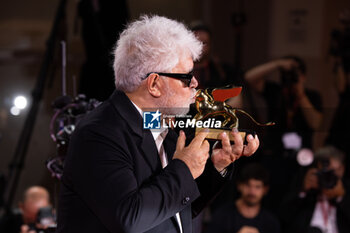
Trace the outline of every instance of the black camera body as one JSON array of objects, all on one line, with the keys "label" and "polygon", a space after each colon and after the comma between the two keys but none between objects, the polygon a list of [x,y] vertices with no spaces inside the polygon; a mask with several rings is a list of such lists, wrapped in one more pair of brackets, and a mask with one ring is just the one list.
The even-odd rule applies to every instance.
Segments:
[{"label": "black camera body", "polygon": [[335,187],[337,183],[339,178],[336,175],[333,169],[329,169],[329,160],[327,159],[323,159],[319,161],[318,162],[318,166],[319,168],[316,174],[318,178],[318,185],[320,190],[325,189],[331,189]]},{"label": "black camera body", "polygon": [[334,170],[326,169],[320,169],[317,173],[318,180],[318,184],[320,189],[331,189],[335,187],[337,183],[339,178],[335,175]]},{"label": "black camera body", "polygon": [[287,87],[289,87],[297,83],[298,83],[299,79],[299,71],[297,67],[295,67],[290,70],[281,69],[280,71],[281,75],[281,80],[282,86]]},{"label": "black camera body", "polygon": [[[47,207],[40,208],[38,213],[36,223],[33,223],[29,224],[29,228],[30,230],[34,230],[37,233],[54,233],[56,230],[56,218],[53,210],[51,206]],[[42,226],[42,228],[40,227],[37,226]]]}]

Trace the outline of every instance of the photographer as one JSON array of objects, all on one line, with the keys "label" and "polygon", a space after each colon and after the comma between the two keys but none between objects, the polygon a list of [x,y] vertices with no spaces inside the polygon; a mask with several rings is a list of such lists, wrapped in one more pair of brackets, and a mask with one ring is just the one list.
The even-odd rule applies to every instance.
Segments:
[{"label": "photographer", "polygon": [[47,228],[54,223],[53,221],[54,219],[50,205],[50,197],[48,192],[45,188],[38,186],[30,186],[24,193],[22,201],[19,204],[19,208],[6,216],[0,221],[0,233],[38,233]]},{"label": "photographer", "polygon": [[317,232],[340,233],[350,232],[350,207],[349,185],[343,178],[345,169],[344,162],[345,157],[342,152],[333,147],[329,146],[316,151],[313,165],[306,172],[301,181],[299,190],[288,195],[285,200],[283,205],[282,218],[286,232],[300,233]]},{"label": "photographer", "polygon": [[[320,127],[322,119],[322,103],[320,95],[315,91],[305,88],[306,76],[307,69],[303,60],[295,56],[288,56],[255,67],[247,71],[245,75],[245,80],[253,90],[261,94],[266,103],[268,110],[268,119],[277,122],[277,126],[279,130],[285,132],[294,131],[302,138],[302,147],[312,148],[312,132]],[[280,71],[280,84],[267,80],[265,77],[275,71]]]},{"label": "photographer", "polygon": [[[290,56],[271,61],[248,70],[245,74],[245,81],[249,86],[251,92],[255,98],[251,100],[250,105],[254,108],[253,111],[257,114],[257,118],[261,118],[276,122],[276,126],[266,128],[262,142],[260,160],[271,173],[271,188],[266,198],[266,205],[273,211],[278,211],[283,197],[289,187],[290,182],[293,178],[298,167],[295,157],[295,151],[301,148],[312,148],[312,140],[314,131],[320,126],[322,119],[322,102],[319,93],[305,88],[307,68],[305,64],[300,58],[293,56]],[[275,73],[278,73],[278,82],[270,80],[269,76]],[[289,144],[294,144],[292,149]]]},{"label": "photographer", "polygon": [[[350,11],[344,10],[339,17],[342,27],[340,30],[334,29],[331,34],[331,39],[330,54],[332,57],[332,62],[334,66],[333,70],[334,74],[334,83],[339,96],[339,100],[327,140],[327,143],[331,144],[344,151],[349,157],[350,153],[350,145],[346,137],[344,137],[350,129],[348,122],[350,115]],[[348,168],[350,165],[350,158],[346,161]],[[345,175],[346,177],[350,177],[349,171],[347,171]]]},{"label": "photographer", "polygon": [[[338,148],[345,152],[348,157],[350,154],[350,145],[348,142],[347,137],[343,136],[349,132],[350,128],[348,122],[350,115],[350,73],[345,73],[343,69],[339,66],[337,66],[335,72],[336,70],[336,78],[335,76],[336,85],[339,95],[339,100],[337,108],[330,128],[328,137],[326,141],[329,144],[333,145]],[[349,168],[350,165],[350,159],[346,159],[346,163]],[[348,172],[347,170],[345,176],[349,178],[350,176],[349,170]]]},{"label": "photographer", "polygon": [[202,89],[210,87],[220,87],[231,84],[237,85],[241,85],[242,81],[241,78],[243,73],[240,69],[229,64],[221,61],[213,52],[211,43],[213,39],[213,34],[210,29],[207,25],[200,21],[193,21],[190,27],[191,31],[195,34],[196,38],[203,43],[203,50],[202,55],[199,60],[194,63],[194,75],[198,81],[198,88]]}]

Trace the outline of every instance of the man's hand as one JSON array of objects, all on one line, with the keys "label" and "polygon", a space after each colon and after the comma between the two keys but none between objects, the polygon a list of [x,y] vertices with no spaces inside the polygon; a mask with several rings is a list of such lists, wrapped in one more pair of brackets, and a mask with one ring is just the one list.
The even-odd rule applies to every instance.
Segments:
[{"label": "man's hand", "polygon": [[34,230],[30,230],[29,226],[25,224],[21,226],[21,230],[20,233],[36,233],[36,231]]},{"label": "man's hand", "polygon": [[297,67],[297,64],[294,59],[287,58],[284,58],[276,60],[276,64],[278,68],[281,68],[285,70],[291,70],[295,67]]},{"label": "man's hand", "polygon": [[296,83],[292,86],[293,92],[294,90],[295,95],[298,99],[299,101],[303,98],[308,98],[305,93],[305,89],[303,80],[300,78],[299,77],[297,83]]},{"label": "man's hand", "polygon": [[323,189],[322,192],[328,199],[338,198],[339,197],[343,197],[345,195],[345,191],[342,180],[340,179],[338,179],[337,183],[333,188],[329,189]]},{"label": "man's hand", "polygon": [[244,146],[242,138],[237,130],[233,129],[230,133],[232,134],[234,143],[235,144],[231,145],[228,135],[224,132],[220,134],[221,143],[223,148],[214,148],[211,158],[213,163],[216,170],[220,172],[241,156],[249,156],[253,154],[258,148],[259,144],[259,140],[256,135],[255,138],[251,135],[247,135],[247,140],[248,144]]},{"label": "man's hand", "polygon": [[303,187],[303,191],[307,192],[308,191],[311,189],[318,189],[318,179],[317,174],[316,176],[318,170],[315,168],[310,168],[306,173],[304,179]]},{"label": "man's hand", "polygon": [[188,167],[194,179],[198,177],[203,173],[205,166],[207,160],[209,156],[209,142],[204,138],[208,135],[208,131],[202,130],[191,142],[186,148],[185,143],[186,138],[185,133],[181,130],[177,141],[176,148],[173,159],[179,159],[183,161]]},{"label": "man's hand", "polygon": [[257,228],[250,226],[245,226],[241,227],[239,231],[236,233],[259,233],[259,230]]}]

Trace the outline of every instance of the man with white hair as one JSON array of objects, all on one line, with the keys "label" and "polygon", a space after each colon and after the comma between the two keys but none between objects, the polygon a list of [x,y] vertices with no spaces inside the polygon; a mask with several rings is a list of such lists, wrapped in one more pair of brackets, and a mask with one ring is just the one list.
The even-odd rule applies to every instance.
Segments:
[{"label": "man with white hair", "polygon": [[192,74],[193,61],[200,56],[202,45],[188,29],[181,23],[159,16],[144,16],[130,24],[121,34],[116,46],[114,66],[116,90],[109,99],[86,116],[78,125],[72,137],[63,175],[58,212],[58,232],[68,233],[73,232],[157,232],[161,233],[180,232],[187,233],[192,232],[191,221],[218,192],[232,174],[232,163],[242,155],[249,156],[255,152],[259,144],[258,138],[248,134],[248,144],[244,145],[241,137],[237,131],[231,131],[235,144],[231,145],[228,135],[220,134],[222,147],[214,149],[209,160],[209,144],[205,139],[207,132],[202,130],[189,144],[185,145],[186,136],[182,130],[178,136],[172,129],[162,129],[155,131],[143,128],[142,112],[146,109],[162,109],[162,114],[182,114],[187,112],[190,104],[194,102],[195,89],[199,83]]}]

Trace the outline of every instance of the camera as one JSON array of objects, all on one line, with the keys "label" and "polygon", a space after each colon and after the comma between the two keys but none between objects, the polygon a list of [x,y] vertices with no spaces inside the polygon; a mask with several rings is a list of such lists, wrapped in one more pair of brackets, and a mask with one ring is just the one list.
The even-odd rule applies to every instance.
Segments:
[{"label": "camera", "polygon": [[280,70],[281,76],[281,81],[283,86],[285,87],[289,87],[293,85],[294,84],[298,83],[299,79],[299,69],[296,67],[295,67],[290,70],[286,70],[282,69]]},{"label": "camera", "polygon": [[40,208],[38,212],[37,217],[36,223],[33,223],[29,224],[29,230],[33,230],[37,233],[54,233],[56,229],[56,220],[54,212],[52,208],[53,207],[42,207],[44,208]]},{"label": "camera", "polygon": [[302,74],[306,74],[307,69],[304,60],[297,56],[293,55],[290,55],[282,57],[282,59],[289,59],[293,60],[295,64],[293,66],[291,69],[288,69],[280,68],[280,71],[281,83],[283,87],[290,87],[295,84],[299,82],[300,75]]},{"label": "camera", "polygon": [[329,160],[327,159],[321,159],[323,160],[319,160],[318,163],[319,168],[316,174],[318,178],[318,181],[319,189],[331,189],[335,187],[337,183],[339,178],[335,175],[335,173],[333,169],[329,169]]}]

